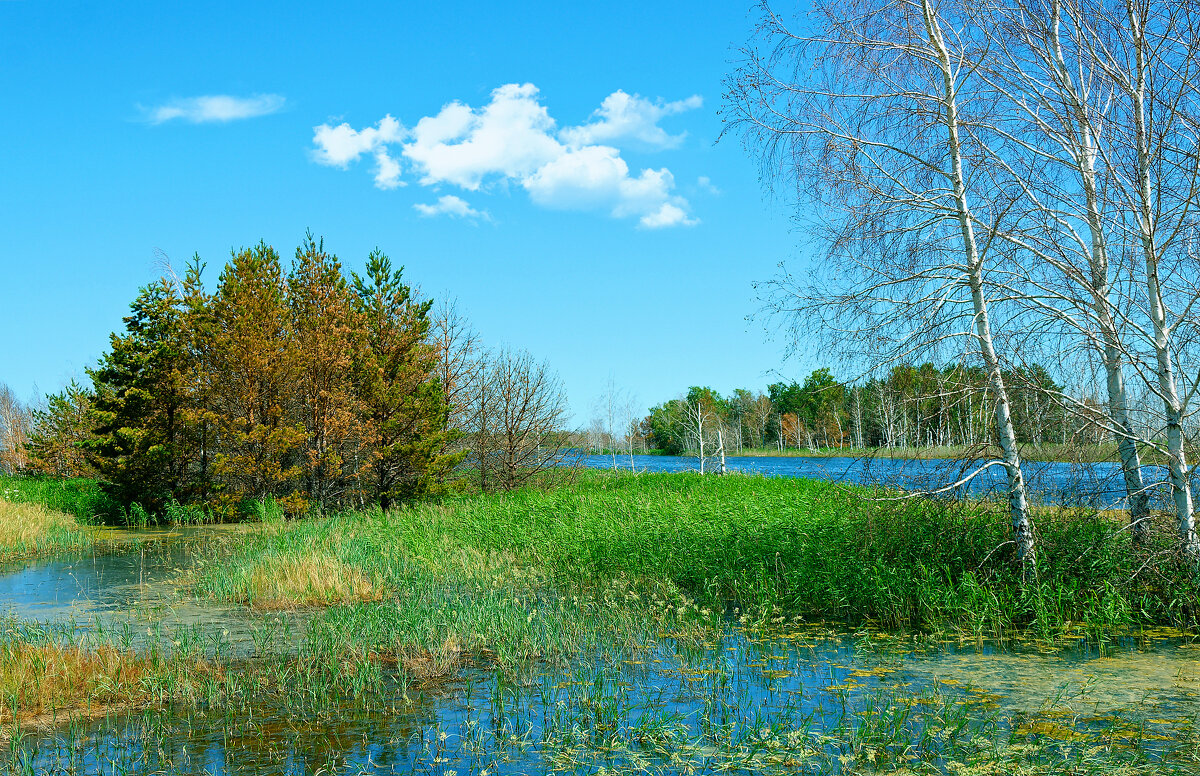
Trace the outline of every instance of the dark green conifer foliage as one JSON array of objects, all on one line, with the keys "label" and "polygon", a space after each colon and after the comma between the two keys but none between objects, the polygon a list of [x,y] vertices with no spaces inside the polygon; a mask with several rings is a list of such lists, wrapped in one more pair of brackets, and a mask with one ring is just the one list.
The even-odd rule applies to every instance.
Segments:
[{"label": "dark green conifer foliage", "polygon": [[389,257],[376,250],[368,258],[365,278],[353,273],[355,300],[365,344],[356,372],[365,425],[369,431],[371,452],[365,477],[369,499],[377,499],[385,510],[395,501],[427,495],[444,487],[447,473],[461,460],[461,454],[443,454],[452,433],[447,429],[449,410],[442,388],[433,373],[437,357],[429,341],[431,301],[418,302],[402,279],[402,267],[393,271]]},{"label": "dark green conifer foliage", "polygon": [[42,474],[65,478],[94,476],[95,472],[87,461],[82,445],[92,438],[93,428],[90,407],[94,395],[86,388],[73,379],[61,392],[48,395],[46,408],[33,411],[33,427],[28,447],[33,470]]},{"label": "dark green conifer foliage", "polygon": [[95,436],[83,443],[88,459],[100,474],[103,489],[124,508],[136,502],[150,513],[157,513],[176,495],[188,472],[180,443],[189,399],[186,381],[188,356],[181,324],[180,299],[173,283],[161,280],[141,290],[125,320],[125,333],[111,335],[110,348],[95,369],[89,370],[95,393],[91,408]]}]

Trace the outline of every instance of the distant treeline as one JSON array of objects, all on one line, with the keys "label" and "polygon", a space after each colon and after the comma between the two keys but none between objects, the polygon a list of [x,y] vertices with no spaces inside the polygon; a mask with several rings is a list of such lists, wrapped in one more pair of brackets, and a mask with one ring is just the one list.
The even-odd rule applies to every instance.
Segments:
[{"label": "distant treeline", "polygon": [[[855,384],[839,381],[827,367],[814,371],[802,382],[772,383],[765,393],[738,388],[725,397],[710,388],[694,386],[682,396],[651,408],[634,432],[637,444],[675,454],[703,449],[706,454],[721,444],[729,451],[745,449],[902,448],[984,445],[992,440],[994,420],[987,377],[982,369],[954,365],[941,368],[928,364],[894,366],[886,374]],[[1062,389],[1040,365],[1008,374],[1015,423],[1021,441],[1036,444],[1100,440],[1077,408],[1069,412],[1060,397]]]}]

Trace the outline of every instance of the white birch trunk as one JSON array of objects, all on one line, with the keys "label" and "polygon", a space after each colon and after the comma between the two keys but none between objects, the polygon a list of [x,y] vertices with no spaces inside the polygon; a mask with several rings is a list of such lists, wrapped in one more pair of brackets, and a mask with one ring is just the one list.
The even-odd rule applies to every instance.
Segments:
[{"label": "white birch trunk", "polygon": [[1035,559],[1035,549],[1026,488],[1007,394],[998,357],[994,347],[987,304],[983,291],[983,267],[974,232],[974,225],[966,193],[959,133],[955,78],[949,54],[931,0],[923,0],[922,5],[929,42],[935,53],[944,84],[943,104],[951,164],[951,180],[966,260],[967,280],[971,295],[976,332],[991,387],[995,395],[995,419],[1002,457],[1008,480],[1010,515],[1018,559],[1027,577]]},{"label": "white birch trunk", "polygon": [[1164,404],[1169,474],[1181,542],[1186,553],[1194,558],[1200,556],[1200,544],[1197,535],[1182,424],[1183,407],[1174,373],[1171,349],[1171,329],[1167,323],[1158,266],[1158,248],[1155,242],[1150,138],[1146,115],[1146,72],[1148,68],[1145,36],[1133,5],[1127,4],[1136,58],[1136,70],[1131,92],[1136,148],[1138,211],[1136,220],[1143,254],[1155,357],[1158,391]]},{"label": "white birch trunk", "polygon": [[1127,495],[1134,542],[1143,542],[1148,530],[1149,502],[1142,479],[1140,459],[1128,413],[1128,404],[1121,358],[1121,349],[1112,312],[1111,285],[1107,242],[1100,205],[1096,173],[1097,145],[1084,104],[1067,67],[1061,45],[1061,4],[1056,0],[1052,5],[1051,32],[1053,36],[1054,60],[1075,125],[1074,171],[1078,173],[1084,195],[1091,250],[1087,256],[1091,278],[1089,291],[1102,345],[1101,357],[1106,377],[1109,415],[1114,427]]}]

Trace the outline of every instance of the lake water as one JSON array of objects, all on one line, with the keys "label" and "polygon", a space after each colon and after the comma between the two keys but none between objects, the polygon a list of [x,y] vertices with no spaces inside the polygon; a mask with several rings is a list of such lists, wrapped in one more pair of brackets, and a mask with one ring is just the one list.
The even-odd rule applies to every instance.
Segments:
[{"label": "lake water", "polygon": [[[964,763],[1000,762],[998,773],[1037,758],[1061,762],[1064,757],[1091,764],[1072,773],[1105,773],[1127,761],[1188,770],[1197,752],[1195,729],[1200,710],[1200,649],[1182,634],[1146,630],[1100,644],[1067,637],[1056,644],[964,642],[864,631],[854,633],[786,619],[756,627],[731,617],[722,625],[697,632],[663,621],[634,642],[533,664],[517,674],[502,674],[478,662],[448,681],[423,686],[396,675],[376,694],[355,697],[348,691],[315,703],[287,696],[287,687],[266,689],[226,708],[185,703],[144,711],[118,710],[96,721],[78,720],[27,734],[0,756],[0,769],[46,773],[299,774],[366,773],[491,774],[576,773],[840,773],[873,763],[959,771]],[[132,633],[132,649],[144,650],[151,641],[169,650],[182,630],[212,658],[228,662],[234,683],[239,667],[273,659],[283,665],[303,647],[303,622],[293,621],[297,635],[264,645],[253,636],[277,617],[190,597],[185,584],[209,528],[183,538],[161,537],[125,553],[18,565],[0,572],[0,613],[113,634]]]},{"label": "lake water", "polygon": [[[731,472],[778,477],[795,477],[834,481],[860,485],[877,485],[911,491],[936,491],[963,479],[978,468],[978,462],[896,459],[881,455],[864,457],[802,457],[798,456],[726,457],[727,467]],[[1125,502],[1124,484],[1119,464],[1106,462],[1080,464],[1026,461],[1023,467],[1032,500],[1040,503],[1108,509],[1121,508]],[[623,470],[658,472],[698,471],[699,465],[696,457],[640,455],[617,457],[617,467]],[[1006,476],[1003,467],[995,466],[980,473],[964,486],[953,490],[948,495],[1006,498]],[[1143,478],[1153,489],[1155,501],[1162,505],[1166,497],[1168,471],[1162,466],[1143,466]],[[581,458],[585,466],[598,469],[613,468],[612,456],[586,455]],[[705,471],[713,471],[715,461],[707,461]]]}]

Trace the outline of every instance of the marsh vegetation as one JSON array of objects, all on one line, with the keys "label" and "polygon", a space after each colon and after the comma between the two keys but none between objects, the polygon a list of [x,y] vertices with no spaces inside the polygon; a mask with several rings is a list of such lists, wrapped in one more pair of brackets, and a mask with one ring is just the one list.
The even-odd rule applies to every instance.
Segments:
[{"label": "marsh vegetation", "polygon": [[[9,767],[19,772],[418,772],[802,772],[1171,772],[1195,764],[1196,675],[1190,646],[1196,615],[1186,564],[1143,567],[1147,551],[1177,552],[1169,525],[1152,550],[1133,546],[1119,516],[1060,509],[1040,520],[1046,562],[1035,585],[1025,584],[1008,558],[1006,514],[986,502],[874,501],[860,488],[795,479],[592,473],[557,489],[454,496],[395,509],[340,513],[314,519],[142,532],[138,543],[104,555],[82,543],[62,544],[55,558],[11,565],[3,578],[10,612],[0,627],[0,712]],[[56,519],[86,538],[97,535],[61,513]]]}]

